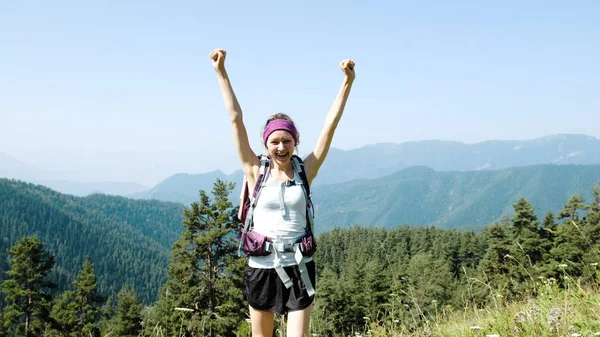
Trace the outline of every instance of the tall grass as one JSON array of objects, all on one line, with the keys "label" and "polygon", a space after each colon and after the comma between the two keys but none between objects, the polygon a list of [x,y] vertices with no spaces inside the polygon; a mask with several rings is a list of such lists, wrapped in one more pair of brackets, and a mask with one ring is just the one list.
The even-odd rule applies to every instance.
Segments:
[{"label": "tall grass", "polygon": [[412,331],[404,326],[403,322],[374,322],[366,325],[364,331],[360,332],[355,336],[389,337],[422,336],[456,337],[471,336],[524,336],[528,337],[561,336],[600,336],[600,293],[597,280],[594,284],[583,287],[576,281],[566,275],[567,287],[560,290],[555,280],[549,279],[541,280],[538,291],[538,295],[519,302],[504,303],[484,308],[468,307],[461,311],[436,316],[421,327]]}]

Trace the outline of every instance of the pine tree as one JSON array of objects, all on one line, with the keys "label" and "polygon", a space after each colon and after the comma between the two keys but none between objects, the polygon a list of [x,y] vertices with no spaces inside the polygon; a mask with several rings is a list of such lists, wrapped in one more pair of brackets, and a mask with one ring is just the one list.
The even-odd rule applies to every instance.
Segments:
[{"label": "pine tree", "polygon": [[125,284],[117,295],[116,318],[115,334],[118,336],[127,337],[131,337],[138,336],[142,328],[141,321],[142,323],[141,312],[142,307],[138,300],[135,290],[129,284]]},{"label": "pine tree", "polygon": [[343,313],[343,308],[347,307],[349,297],[343,286],[338,275],[327,266],[319,275],[317,282],[319,285],[319,296],[316,296],[313,311],[314,318],[312,324],[317,333],[320,335],[330,336],[339,333],[345,334],[350,332],[351,327],[346,321],[346,317]]},{"label": "pine tree", "polygon": [[54,330],[58,331],[63,336],[72,336],[76,325],[77,324],[76,307],[74,303],[74,291],[68,290],[59,294],[55,297],[50,316],[53,320],[54,324]]},{"label": "pine tree", "polygon": [[54,265],[54,256],[45,250],[41,241],[36,237],[24,237],[13,246],[8,252],[11,257],[9,262],[11,268],[7,273],[10,279],[4,281],[1,286],[2,291],[6,296],[5,300],[8,304],[4,312],[4,325],[12,334],[30,336],[35,334],[41,327],[42,323],[49,322],[49,313],[51,302],[51,296],[43,289],[55,287],[54,283],[44,280]]},{"label": "pine tree", "polygon": [[98,327],[104,336],[114,330],[116,319],[114,301],[114,296],[108,296],[104,304],[101,309],[100,315],[100,319],[98,323]]},{"label": "pine tree", "polygon": [[450,267],[446,261],[435,259],[431,253],[419,253],[411,258],[406,271],[407,275],[408,287],[404,301],[409,304],[410,308],[419,320],[423,319],[435,313],[435,307],[446,305],[450,299],[451,294],[454,284]]},{"label": "pine tree", "polygon": [[244,259],[237,256],[238,242],[235,237],[237,212],[228,198],[235,185],[217,179],[212,190],[212,200],[205,191],[200,191],[200,201],[192,203],[190,208],[185,209],[184,231],[179,239],[173,246],[173,257],[168,269],[168,278],[159,295],[158,310],[169,333],[180,332],[182,319],[186,323],[184,329],[187,336],[195,335],[216,336],[233,336],[236,329],[245,317],[243,313],[245,308],[242,295]]},{"label": "pine tree", "polygon": [[515,213],[512,219],[513,231],[515,239],[515,246],[513,246],[512,254],[526,270],[532,271],[534,266],[542,260],[542,240],[540,227],[532,205],[525,198],[521,198],[513,205]]},{"label": "pine tree", "polygon": [[76,279],[73,283],[75,289],[74,296],[75,312],[77,320],[76,327],[77,336],[86,336],[100,334],[96,324],[100,311],[100,305],[104,302],[104,298],[98,294],[96,276],[94,272],[94,266],[86,256],[82,269],[78,274]]},{"label": "pine tree", "polygon": [[509,284],[509,275],[511,264],[507,259],[507,255],[509,255],[511,250],[511,236],[507,224],[495,223],[487,229],[486,233],[488,241],[488,248],[478,267],[479,271],[480,277],[472,280],[477,303],[478,302],[485,302],[494,298],[497,294],[507,295]]},{"label": "pine tree", "polygon": [[366,281],[365,277],[366,273],[364,266],[366,259],[356,259],[350,259],[346,260],[345,266],[340,276],[341,281],[339,287],[343,289],[348,296],[345,307],[340,308],[341,314],[345,321],[346,331],[350,331],[363,328],[365,321],[365,317],[370,315],[368,297],[365,285]]},{"label": "pine tree", "polygon": [[584,199],[582,195],[577,195],[571,197],[565,205],[563,209],[557,215],[558,219],[568,219],[577,222],[579,221],[579,210],[584,210],[588,208],[584,203]]},{"label": "pine tree", "polygon": [[555,268],[556,274],[562,274],[564,267],[571,276],[576,277],[581,276],[585,262],[584,257],[585,251],[590,248],[584,233],[581,228],[583,224],[580,220],[578,211],[587,209],[583,202],[584,202],[583,196],[572,196],[569,200],[558,214],[558,219],[562,219],[563,223],[558,228],[558,233],[555,247],[551,250],[551,254],[554,260],[559,263]]},{"label": "pine tree", "polygon": [[558,227],[554,219],[554,214],[551,212],[547,212],[542,223],[541,236],[543,240],[541,248],[542,249],[543,261],[540,266],[540,270],[543,276],[547,278],[553,277],[557,278],[555,265],[559,264],[553,258],[551,252],[556,244],[558,233]]},{"label": "pine tree", "polygon": [[581,234],[586,243],[585,251],[583,255],[584,266],[582,271],[583,277],[587,280],[591,279],[596,280],[600,273],[598,273],[598,264],[600,261],[600,184],[592,187],[593,197],[589,205],[586,207],[587,213],[582,222],[581,230]]}]

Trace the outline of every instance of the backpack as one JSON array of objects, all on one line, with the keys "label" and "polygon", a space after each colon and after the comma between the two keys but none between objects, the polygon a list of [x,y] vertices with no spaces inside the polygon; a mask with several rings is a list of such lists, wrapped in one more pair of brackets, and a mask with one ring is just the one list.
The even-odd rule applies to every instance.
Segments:
[{"label": "backpack", "polygon": [[[270,157],[263,155],[258,156],[260,161],[259,174],[252,195],[250,195],[246,177],[244,176],[243,184],[240,196],[240,204],[238,212],[239,228],[237,237],[240,241],[240,247],[244,245],[244,253],[247,255],[264,256],[270,254],[269,248],[265,249],[265,243],[270,242],[270,239],[252,231],[253,225],[253,220],[252,216],[263,186],[264,181],[270,166]],[[299,241],[300,247],[304,256],[312,256],[316,250],[316,242],[313,235],[314,225],[314,211],[311,196],[310,187],[302,159],[298,155],[293,155],[291,159],[295,171],[301,179],[301,185],[305,194],[307,207],[306,212],[307,223],[305,226],[305,235]],[[295,181],[288,181],[287,184],[295,184]]]}]

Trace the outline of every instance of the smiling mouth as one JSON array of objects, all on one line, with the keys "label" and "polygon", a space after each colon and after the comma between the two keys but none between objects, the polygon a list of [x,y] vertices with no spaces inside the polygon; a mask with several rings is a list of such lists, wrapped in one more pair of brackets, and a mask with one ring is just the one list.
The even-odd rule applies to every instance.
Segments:
[{"label": "smiling mouth", "polygon": [[275,154],[278,159],[286,159],[288,157],[288,153],[287,152],[283,154],[275,153],[277,154]]}]

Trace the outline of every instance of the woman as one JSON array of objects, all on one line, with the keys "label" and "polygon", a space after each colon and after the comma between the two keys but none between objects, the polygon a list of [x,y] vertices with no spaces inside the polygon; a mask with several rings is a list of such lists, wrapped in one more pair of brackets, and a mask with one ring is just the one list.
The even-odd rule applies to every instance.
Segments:
[{"label": "woman", "polygon": [[[303,233],[306,223],[306,200],[300,185],[283,183],[298,179],[292,160],[296,146],[299,145],[299,134],[291,118],[284,114],[275,114],[269,118],[263,131],[263,143],[270,160],[269,170],[253,215],[254,230],[276,241],[292,240]],[[272,336],[275,313],[288,315],[287,324],[287,337],[307,336],[310,322],[310,311],[314,296],[309,295],[301,276],[294,254],[289,252],[277,252],[263,257],[249,256],[245,274],[245,293],[248,300],[253,336]],[[216,48],[210,55],[213,66],[217,74],[225,105],[231,119],[235,144],[250,191],[254,189],[259,173],[260,160],[251,148],[247,133],[243,121],[242,111],[233,90],[224,66],[226,51]],[[306,174],[310,184],[316,176],[329,150],[337,126],[341,118],[355,77],[353,60],[342,60],[340,66],[345,75],[340,91],[326,117],[325,124],[314,150],[303,160]],[[292,281],[292,285],[288,287],[284,286],[274,267],[275,263],[283,265],[286,273]],[[314,285],[315,272],[314,263],[311,258],[304,257],[303,261]]]}]

